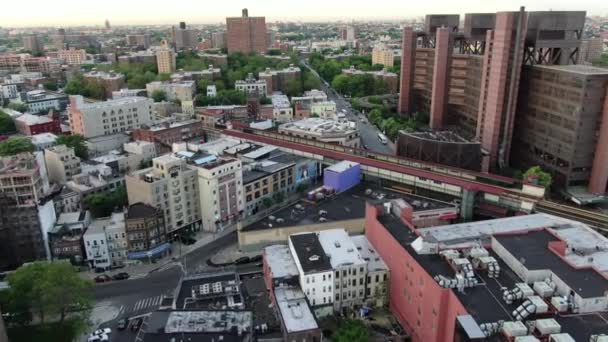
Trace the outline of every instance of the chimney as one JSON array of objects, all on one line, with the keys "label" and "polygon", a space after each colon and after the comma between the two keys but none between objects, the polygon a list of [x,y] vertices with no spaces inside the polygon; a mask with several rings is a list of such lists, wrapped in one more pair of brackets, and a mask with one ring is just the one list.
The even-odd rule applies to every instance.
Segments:
[{"label": "chimney", "polygon": [[246,8],[242,9],[242,16],[243,18],[247,18],[248,16],[248,10],[249,9]]}]

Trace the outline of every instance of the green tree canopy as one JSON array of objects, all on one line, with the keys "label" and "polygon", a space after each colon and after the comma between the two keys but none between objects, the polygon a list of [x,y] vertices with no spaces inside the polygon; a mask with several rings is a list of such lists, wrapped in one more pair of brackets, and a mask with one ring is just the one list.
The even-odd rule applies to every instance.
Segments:
[{"label": "green tree canopy", "polygon": [[24,152],[33,152],[35,149],[35,147],[31,141],[31,139],[27,137],[12,137],[0,143],[0,156],[8,156],[13,155]]},{"label": "green tree canopy", "polygon": [[15,132],[16,129],[15,124],[12,118],[7,114],[1,110],[0,111],[0,134],[5,134]]},{"label": "green tree canopy", "polygon": [[74,149],[74,152],[76,156],[82,159],[88,159],[88,149],[85,138],[81,135],[76,134],[72,135],[65,135],[59,136],[55,142],[55,145],[65,145]]},{"label": "green tree canopy", "polygon": [[195,100],[197,106],[225,105],[242,105],[246,104],[246,96],[244,92],[236,90],[218,90],[216,97],[208,97],[202,94],[197,96]]},{"label": "green tree canopy", "polygon": [[68,80],[64,90],[67,94],[74,95],[82,95],[82,96],[100,100],[106,100],[106,94],[104,86],[100,82],[93,80],[88,80],[84,78],[81,74],[77,74]]},{"label": "green tree canopy", "polygon": [[[38,261],[21,267],[7,277],[9,286],[8,295],[3,297],[3,310],[8,313],[30,318],[35,315],[43,324],[45,319],[51,317],[59,319],[59,324],[63,323],[69,313],[71,319],[77,317],[81,320],[86,321],[91,308],[91,290],[92,282],[79,276],[76,270],[70,263],[61,261],[55,262]],[[27,324],[30,320],[22,320],[20,324]]]},{"label": "green tree canopy", "polygon": [[126,191],[123,186],[119,186],[115,191],[92,194],[85,197],[84,202],[86,208],[89,209],[94,217],[106,217],[111,215],[116,209],[121,210],[128,202]]},{"label": "green tree canopy", "polygon": [[157,89],[152,92],[151,96],[155,103],[156,102],[161,102],[166,100],[167,99],[166,94],[163,90]]},{"label": "green tree canopy", "polygon": [[301,81],[296,79],[292,79],[294,80],[289,80],[286,85],[286,92],[289,97],[292,97],[301,95],[303,90]]},{"label": "green tree canopy", "polygon": [[22,113],[27,112],[28,108],[24,103],[16,102],[9,102],[8,104],[8,108],[9,108]]},{"label": "green tree canopy", "polygon": [[332,341],[339,342],[367,342],[369,339],[369,333],[367,328],[362,321],[358,320],[349,320],[344,322],[340,325],[338,329],[332,336]]},{"label": "green tree canopy", "polygon": [[528,169],[523,175],[523,179],[526,181],[543,186],[547,189],[551,188],[552,182],[552,175],[542,170],[541,166],[535,166]]}]

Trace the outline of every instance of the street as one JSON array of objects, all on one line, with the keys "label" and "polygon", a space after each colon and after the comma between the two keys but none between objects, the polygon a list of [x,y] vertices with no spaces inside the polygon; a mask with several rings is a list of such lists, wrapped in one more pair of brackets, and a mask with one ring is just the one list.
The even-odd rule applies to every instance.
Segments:
[{"label": "street", "polygon": [[309,66],[305,60],[301,60],[302,64],[306,66],[321,82],[321,90],[325,92],[330,100],[335,102],[338,112],[346,111],[347,119],[357,122],[362,145],[364,149],[375,152],[393,155],[396,153],[395,152],[390,141],[387,145],[381,143],[378,137],[380,130],[365,119],[365,123],[361,122],[361,118],[365,118],[365,115],[352,108],[347,100],[330,87],[320,76],[316,71]]}]

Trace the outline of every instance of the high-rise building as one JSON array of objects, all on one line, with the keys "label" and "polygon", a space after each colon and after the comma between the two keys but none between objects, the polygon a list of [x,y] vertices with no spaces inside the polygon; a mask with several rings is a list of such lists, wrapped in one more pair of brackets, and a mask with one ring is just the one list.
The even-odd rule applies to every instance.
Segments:
[{"label": "high-rise building", "polygon": [[344,40],[347,41],[352,42],[356,40],[356,29],[354,26],[350,25],[344,25],[339,27],[338,35],[340,40]]},{"label": "high-rise building", "polygon": [[[201,219],[201,213],[199,197],[199,183],[197,175],[197,169],[188,165],[184,159],[170,154],[154,158],[152,167],[134,172],[125,177],[129,203],[136,203],[140,202],[162,210],[164,215],[167,234],[171,234],[181,229],[199,228]],[[209,207],[212,203],[205,203]]]},{"label": "high-rise building", "polygon": [[386,67],[393,67],[394,63],[394,53],[384,45],[382,43],[381,45],[377,45],[373,48],[372,53],[372,65],[380,64]]},{"label": "high-rise building", "polygon": [[104,23],[105,28],[106,30],[110,30],[111,28],[111,27],[110,23],[108,19],[106,19]]},{"label": "high-rise building", "polygon": [[68,108],[68,114],[71,128],[73,133],[81,135],[88,138],[123,132],[134,129],[139,128],[143,125],[150,125],[152,122],[152,100],[144,97],[130,97],[91,103],[85,103],[84,98],[79,95],[75,96],[70,96],[70,104]]},{"label": "high-rise building", "polygon": [[34,54],[43,52],[44,50],[44,46],[43,42],[40,37],[38,37],[35,33],[34,35],[30,35],[26,36],[23,37],[23,41],[24,49]]},{"label": "high-rise building", "polygon": [[225,48],[226,44],[226,32],[221,31],[223,32],[213,32],[211,35],[212,47],[216,49],[221,49]]},{"label": "high-rise building", "polygon": [[159,73],[163,73],[170,74],[176,72],[176,56],[174,51],[168,47],[166,40],[161,43],[161,49],[156,51],[156,59]]},{"label": "high-rise building", "polygon": [[136,47],[144,49],[148,49],[150,46],[150,35],[148,34],[127,34],[125,40],[126,38],[126,45],[132,47]]},{"label": "high-rise building", "polygon": [[582,41],[580,46],[578,60],[578,64],[590,64],[597,63],[601,59],[604,48],[604,39],[600,37],[590,39],[586,39]]},{"label": "high-rise building", "polygon": [[237,52],[247,54],[252,52],[260,54],[265,54],[267,49],[267,40],[265,17],[249,17],[247,9],[242,9],[242,17],[230,17],[226,18],[227,31],[226,35],[227,35],[226,41],[228,53],[231,54]]},{"label": "high-rise building", "polygon": [[57,57],[64,60],[67,64],[83,64],[84,61],[86,61],[86,51],[83,49],[77,49],[71,48],[67,50],[62,50],[57,52]]},{"label": "high-rise building", "polygon": [[425,21],[425,32],[413,33],[411,28],[404,28],[403,43],[401,85],[399,108],[400,113],[425,112],[430,114],[432,128],[437,130],[454,129],[467,140],[480,142],[484,157],[478,169],[491,172],[507,166],[511,158],[510,152],[522,73],[522,65],[563,65],[576,63],[585,16],[585,12],[526,12],[522,9],[517,12],[482,13],[466,14],[463,31],[456,34],[460,20],[458,15],[428,15]]},{"label": "high-rise building", "polygon": [[178,27],[172,27],[172,32],[173,42],[175,49],[180,50],[187,48],[195,48],[198,44],[198,39],[196,31],[191,29],[188,29],[185,22],[180,22]]}]

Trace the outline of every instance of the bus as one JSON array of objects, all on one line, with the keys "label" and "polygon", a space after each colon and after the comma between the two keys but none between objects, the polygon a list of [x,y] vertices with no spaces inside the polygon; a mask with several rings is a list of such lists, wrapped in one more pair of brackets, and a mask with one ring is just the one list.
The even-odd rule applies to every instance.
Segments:
[{"label": "bus", "polygon": [[381,143],[383,144],[387,144],[388,141],[387,137],[383,134],[379,132],[378,135],[378,137]]}]

